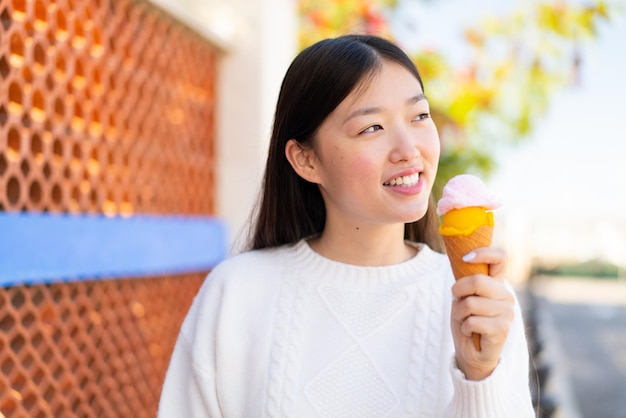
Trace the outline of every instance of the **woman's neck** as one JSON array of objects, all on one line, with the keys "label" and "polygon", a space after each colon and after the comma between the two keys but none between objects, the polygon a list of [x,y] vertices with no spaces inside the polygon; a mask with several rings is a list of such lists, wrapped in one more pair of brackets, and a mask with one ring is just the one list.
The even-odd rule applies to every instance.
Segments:
[{"label": "woman's neck", "polygon": [[406,244],[404,240],[404,225],[391,225],[371,226],[367,228],[357,228],[350,230],[326,227],[320,236],[310,239],[309,244],[312,249],[323,257],[348,264],[367,266],[378,266],[398,264],[415,256],[417,249]]}]

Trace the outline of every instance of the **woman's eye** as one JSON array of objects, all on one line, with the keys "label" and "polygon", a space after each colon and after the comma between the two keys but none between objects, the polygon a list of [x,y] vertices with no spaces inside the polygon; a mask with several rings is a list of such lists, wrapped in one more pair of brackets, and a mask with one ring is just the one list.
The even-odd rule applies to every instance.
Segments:
[{"label": "woman's eye", "polygon": [[360,132],[363,133],[372,133],[376,131],[381,130],[383,129],[381,125],[372,125]]},{"label": "woman's eye", "polygon": [[418,115],[413,119],[417,121],[424,120],[430,118],[430,114],[428,113],[422,113]]}]

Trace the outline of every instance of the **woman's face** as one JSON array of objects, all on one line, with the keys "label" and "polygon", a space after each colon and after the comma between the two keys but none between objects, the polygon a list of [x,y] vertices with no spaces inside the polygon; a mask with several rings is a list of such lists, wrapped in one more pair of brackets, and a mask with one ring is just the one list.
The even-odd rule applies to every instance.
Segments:
[{"label": "woman's face", "polygon": [[371,77],[366,77],[364,84],[356,88],[327,118],[320,127],[314,140],[313,149],[317,180],[325,203],[328,221],[337,221],[354,227],[414,222],[424,216],[428,207],[428,200],[436,174],[440,149],[438,133],[430,115],[429,106],[418,81],[410,72],[400,65],[383,60],[382,70]]}]

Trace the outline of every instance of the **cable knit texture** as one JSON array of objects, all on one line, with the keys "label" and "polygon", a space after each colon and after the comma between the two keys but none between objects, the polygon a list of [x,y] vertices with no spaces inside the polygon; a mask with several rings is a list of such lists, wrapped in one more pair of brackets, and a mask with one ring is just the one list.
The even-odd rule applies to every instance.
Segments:
[{"label": "cable knit texture", "polygon": [[417,255],[409,261],[391,266],[371,267],[349,265],[324,258],[313,251],[304,240],[294,245],[240,254],[220,264],[208,277],[185,320],[166,376],[159,408],[159,417],[393,417],[443,417],[470,418],[533,417],[528,382],[528,354],[519,307],[499,365],[491,376],[480,382],[467,381],[455,365],[449,315],[453,280],[447,257],[421,244]]}]

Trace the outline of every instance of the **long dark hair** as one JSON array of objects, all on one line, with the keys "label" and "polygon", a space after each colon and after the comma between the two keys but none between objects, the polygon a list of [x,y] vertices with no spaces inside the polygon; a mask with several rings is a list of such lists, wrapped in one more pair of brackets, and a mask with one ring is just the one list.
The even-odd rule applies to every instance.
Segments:
[{"label": "long dark hair", "polygon": [[[418,71],[411,59],[396,45],[380,37],[365,35],[347,35],[335,38],[323,40],[303,50],[292,62],[283,80],[275,112],[274,122],[259,205],[252,226],[249,249],[267,248],[295,242],[322,232],[325,223],[326,213],[324,202],[318,186],[303,179],[293,170],[285,155],[285,145],[291,138],[296,139],[302,146],[309,146],[319,127],[328,116],[363,80],[381,69],[383,59],[399,64],[416,77],[423,89],[423,84]],[[424,242],[436,250],[441,251],[443,247],[437,229],[437,219],[431,194],[428,209],[424,217],[413,223],[405,224],[405,239],[416,242]]]}]

